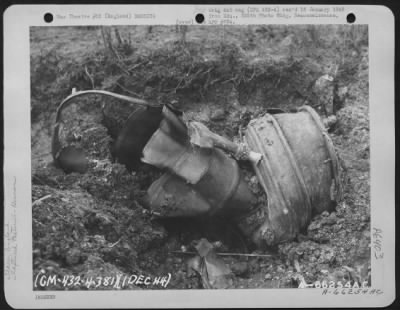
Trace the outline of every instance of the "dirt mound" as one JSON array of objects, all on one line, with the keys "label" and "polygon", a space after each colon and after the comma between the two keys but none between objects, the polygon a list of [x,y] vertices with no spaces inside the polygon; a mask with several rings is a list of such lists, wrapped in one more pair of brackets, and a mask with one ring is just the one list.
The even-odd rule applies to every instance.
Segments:
[{"label": "dirt mound", "polygon": [[[368,281],[370,213],[369,202],[368,42],[366,27],[337,27],[283,26],[216,27],[210,32],[209,28],[199,27],[189,28],[184,36],[173,27],[115,27],[111,29],[68,27],[47,28],[34,27],[31,31],[31,55],[32,176],[34,275],[43,269],[61,276],[67,274],[101,276],[144,274],[151,276],[173,274],[168,288],[200,288],[201,284],[196,276],[190,276],[185,262],[189,255],[173,253],[183,246],[193,250],[193,241],[203,237],[222,243],[221,251],[272,255],[268,257],[222,257],[235,273],[233,288],[271,287],[298,287],[301,281]],[[135,106],[112,99],[96,96],[77,100],[63,112],[63,140],[83,147],[91,163],[86,174],[66,174],[52,164],[50,141],[57,106],[72,90],[101,89],[146,99],[152,102],[172,104],[185,112],[186,117],[200,121],[219,134],[235,139],[239,137],[249,121],[265,113],[266,108],[274,107],[289,110],[307,103],[318,108],[320,98],[312,93],[315,81],[325,74],[334,75],[343,108],[337,113],[338,123],[331,133],[341,159],[344,172],[345,198],[334,213],[318,215],[299,239],[265,251],[257,250],[233,227],[222,219],[185,219],[177,221],[156,222],[140,202],[150,185],[162,172],[145,165],[131,174],[124,166],[114,163],[110,146]],[[262,204],[265,199],[261,189],[254,181],[254,173],[247,163],[239,163],[246,180]],[[128,289],[145,287],[131,284]],[[60,283],[54,289],[66,289]],[[101,284],[102,289],[111,289]]]}]

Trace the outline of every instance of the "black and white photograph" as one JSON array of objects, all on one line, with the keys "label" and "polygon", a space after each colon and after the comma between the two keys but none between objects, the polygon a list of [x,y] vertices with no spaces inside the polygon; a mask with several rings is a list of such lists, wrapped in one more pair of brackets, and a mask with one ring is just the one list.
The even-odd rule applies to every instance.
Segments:
[{"label": "black and white photograph", "polygon": [[395,301],[395,218],[394,17],[389,8],[381,5],[13,5],[4,11],[4,178],[4,296],[9,308],[185,308],[386,307]]},{"label": "black and white photograph", "polygon": [[152,25],[78,26],[33,26],[29,28],[30,51],[30,85],[33,290],[119,290],[351,288],[360,290],[371,286],[370,130],[369,103],[369,46],[368,25],[282,24],[194,26],[195,25]]}]

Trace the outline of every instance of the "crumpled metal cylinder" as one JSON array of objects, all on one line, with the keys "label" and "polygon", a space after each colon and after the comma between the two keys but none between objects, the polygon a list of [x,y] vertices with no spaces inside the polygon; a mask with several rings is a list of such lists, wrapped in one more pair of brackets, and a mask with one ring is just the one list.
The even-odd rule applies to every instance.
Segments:
[{"label": "crumpled metal cylinder", "polygon": [[259,181],[268,197],[268,205],[264,207],[265,218],[263,222],[252,234],[251,238],[257,244],[265,243],[270,245],[293,239],[297,234],[309,224],[313,215],[318,214],[326,210],[330,210],[341,197],[341,189],[338,160],[332,142],[323,126],[317,113],[310,106],[303,106],[295,113],[266,114],[262,117],[250,122],[245,135],[245,139],[250,148],[263,154],[263,160],[257,165],[253,165]]},{"label": "crumpled metal cylinder", "polygon": [[158,167],[167,169],[167,173],[154,183],[148,190],[148,199],[151,209],[163,217],[191,216],[221,214],[235,222],[247,237],[259,246],[272,245],[293,239],[309,224],[313,215],[332,209],[341,196],[341,189],[338,160],[332,143],[317,113],[311,107],[305,106],[292,113],[272,112],[250,122],[245,133],[245,142],[251,150],[262,154],[262,160],[252,162],[258,180],[267,196],[267,204],[252,203],[257,200],[242,177],[236,161],[218,148],[202,148],[190,143],[185,125],[176,115],[165,110],[165,118],[145,147],[143,161]]},{"label": "crumpled metal cylinder", "polygon": [[[181,216],[196,215],[200,211],[211,215],[222,211],[228,217],[245,214],[249,209],[253,196],[242,177],[237,162],[221,150],[214,148],[201,148],[190,143],[185,124],[173,113],[165,109],[165,117],[160,126],[144,148],[142,161],[160,168],[166,168],[169,174],[163,176],[148,189],[148,200],[152,209],[164,216]],[[174,199],[165,199],[172,196]],[[181,200],[178,196],[185,197]],[[209,207],[205,207],[206,202]]]}]

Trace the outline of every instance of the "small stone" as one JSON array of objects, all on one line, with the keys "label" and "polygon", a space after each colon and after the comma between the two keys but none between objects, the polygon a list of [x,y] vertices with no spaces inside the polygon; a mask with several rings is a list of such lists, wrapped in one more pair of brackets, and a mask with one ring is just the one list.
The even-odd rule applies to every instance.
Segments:
[{"label": "small stone", "polygon": [[66,263],[71,266],[75,265],[79,263],[81,257],[81,253],[79,249],[75,248],[73,248],[69,250],[66,255]]},{"label": "small stone", "polygon": [[234,263],[231,267],[233,273],[238,276],[245,276],[248,272],[249,271],[248,264],[245,262],[236,262],[238,263]]},{"label": "small stone", "polygon": [[40,249],[34,249],[33,252],[32,251],[34,257],[39,257],[41,253]]},{"label": "small stone", "polygon": [[211,114],[210,118],[212,119],[210,120],[216,121],[223,120],[225,117],[225,110],[221,108],[214,110]]},{"label": "small stone", "polygon": [[250,183],[253,185],[254,184],[258,184],[258,181],[257,176],[252,176],[250,179]]},{"label": "small stone", "polygon": [[319,222],[313,222],[309,225],[308,230],[310,231],[319,229],[321,227],[321,223]]},{"label": "small stone", "polygon": [[328,217],[329,216],[329,212],[328,211],[324,211],[321,215],[323,217]]},{"label": "small stone", "polygon": [[334,217],[329,216],[329,217],[325,219],[325,224],[332,225],[336,223],[336,218]]},{"label": "small stone", "polygon": [[368,215],[365,215],[361,216],[361,221],[364,222],[368,222],[369,220],[369,216]]},{"label": "small stone", "polygon": [[295,251],[297,255],[302,256],[304,254],[304,250],[300,248],[297,248],[299,249],[295,249],[297,250]]},{"label": "small stone", "polygon": [[174,260],[174,263],[177,264],[181,264],[182,263],[182,259],[178,257],[177,256]]},{"label": "small stone", "polygon": [[344,278],[344,273],[341,271],[339,270],[335,272],[335,276],[337,280],[340,280]]},{"label": "small stone", "polygon": [[201,122],[208,123],[210,120],[210,111],[208,107],[203,109],[199,112],[197,114],[195,117],[196,120]]},{"label": "small stone", "polygon": [[343,100],[343,99],[348,93],[348,87],[344,86],[345,87],[339,87],[338,92],[339,97]]},{"label": "small stone", "polygon": [[224,244],[220,241],[216,241],[212,243],[213,247],[216,249],[218,249],[222,247],[223,245]]}]

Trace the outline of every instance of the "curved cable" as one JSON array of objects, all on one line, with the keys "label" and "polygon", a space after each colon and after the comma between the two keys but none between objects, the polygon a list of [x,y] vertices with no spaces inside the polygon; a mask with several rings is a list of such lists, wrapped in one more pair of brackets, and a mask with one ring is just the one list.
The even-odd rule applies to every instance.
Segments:
[{"label": "curved cable", "polygon": [[128,102],[146,106],[159,107],[163,106],[161,104],[151,103],[145,100],[137,98],[127,96],[107,91],[101,90],[85,90],[87,91],[82,91],[74,92],[63,100],[60,104],[57,109],[56,116],[56,123],[58,123],[60,118],[62,109],[65,108],[66,104],[70,102],[74,98],[86,95],[95,94],[103,95],[108,96],[125,101],[129,101]]}]

